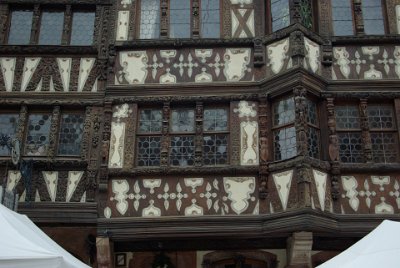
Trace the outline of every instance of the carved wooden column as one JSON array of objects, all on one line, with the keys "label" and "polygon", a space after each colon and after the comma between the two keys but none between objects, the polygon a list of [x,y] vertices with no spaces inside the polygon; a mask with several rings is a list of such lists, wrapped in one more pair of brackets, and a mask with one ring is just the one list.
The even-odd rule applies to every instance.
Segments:
[{"label": "carved wooden column", "polygon": [[168,10],[169,8],[168,4],[168,0],[161,0],[161,10],[160,29],[160,38],[168,38],[169,26],[169,14]]},{"label": "carved wooden column", "polygon": [[331,166],[331,175],[332,173],[331,182],[331,195],[333,200],[337,200],[339,197],[339,183],[340,173],[339,154],[339,150],[338,137],[336,131],[336,125],[334,105],[334,98],[328,96],[327,101],[327,112],[328,120],[329,142],[329,155]]},{"label": "carved wooden column", "polygon": [[192,37],[195,38],[199,38],[200,36],[200,5],[199,0],[193,0],[192,3]]},{"label": "carved wooden column", "polygon": [[231,38],[232,34],[232,27],[231,8],[231,4],[230,0],[223,0],[222,3],[222,22],[221,20],[222,26],[222,35],[220,35],[224,38]]},{"label": "carved wooden column", "polygon": [[169,161],[169,126],[170,108],[170,104],[169,102],[165,102],[163,106],[163,111],[162,132],[161,150],[160,161],[160,166],[163,167],[167,167],[169,164],[168,159]]},{"label": "carved wooden column", "polygon": [[9,12],[9,8],[8,4],[0,4],[0,44],[6,44],[7,42],[7,40],[5,40],[6,34],[8,27],[7,28],[8,24],[7,23],[11,14]]},{"label": "carved wooden column", "polygon": [[295,31],[290,34],[289,43],[290,41],[290,55],[292,59],[293,68],[294,67],[300,67],[304,66],[305,50],[304,34],[300,31]]},{"label": "carved wooden column", "polygon": [[256,38],[253,40],[254,56],[254,67],[262,67],[265,63],[265,46],[264,46],[262,38]]},{"label": "carved wooden column", "polygon": [[361,0],[354,0],[353,5],[354,14],[355,24],[356,35],[364,35],[364,23],[362,11],[362,5]]},{"label": "carved wooden column", "polygon": [[49,140],[49,145],[48,154],[49,158],[53,160],[56,155],[56,146],[58,137],[58,133],[60,122],[61,117],[60,110],[60,106],[55,106],[53,109],[51,121],[50,131]]},{"label": "carved wooden column", "polygon": [[287,256],[288,264],[285,268],[311,268],[312,266],[311,262],[311,258],[313,239],[313,234],[310,232],[297,232],[287,239]]},{"label": "carved wooden column", "polygon": [[71,5],[67,5],[64,17],[64,25],[63,29],[61,45],[68,45],[71,32],[72,20],[72,14]]},{"label": "carved wooden column", "polygon": [[369,130],[368,114],[367,109],[367,99],[363,98],[364,99],[360,99],[360,103],[359,107],[360,111],[360,116],[362,135],[363,150],[364,152],[365,162],[369,163],[373,163],[372,156],[372,147],[370,135]]},{"label": "carved wooden column", "polygon": [[[395,115],[397,126],[399,126],[400,126],[400,98],[396,98],[394,101],[395,107]],[[400,141],[400,128],[398,127],[398,131],[399,139]]]},{"label": "carved wooden column", "polygon": [[40,19],[40,6],[39,4],[35,4],[34,6],[33,15],[32,26],[31,31],[30,44],[37,44],[38,40],[39,27]]},{"label": "carved wooden column", "polygon": [[296,141],[297,147],[297,155],[301,157],[302,161],[297,165],[297,169],[298,199],[298,207],[311,207],[311,186],[312,176],[311,167],[306,160],[308,157],[307,121],[307,110],[306,93],[306,89],[301,86],[294,87],[295,116]]},{"label": "carved wooden column", "polygon": [[112,243],[108,237],[97,237],[96,240],[97,254],[97,258],[98,268],[112,268],[114,267],[113,256],[113,247]]},{"label": "carved wooden column", "polygon": [[20,109],[19,115],[19,119],[17,129],[16,137],[20,142],[21,149],[21,153],[23,153],[24,149],[24,144],[25,126],[27,125],[28,115],[28,109],[26,105],[22,105]]},{"label": "carved wooden column", "polygon": [[203,103],[201,102],[196,102],[196,120],[195,131],[196,135],[195,140],[195,166],[201,166],[203,158],[202,159],[203,143]]},{"label": "carved wooden column", "polygon": [[268,168],[269,154],[269,147],[270,141],[268,138],[270,134],[268,126],[268,112],[269,108],[267,98],[265,97],[261,97],[259,103],[259,119],[258,117],[259,124],[260,146],[259,151],[260,149],[259,179],[260,183],[259,192],[260,198],[263,199],[267,198],[268,192],[268,178],[269,172]]},{"label": "carved wooden column", "polygon": [[319,35],[325,39],[329,38],[332,32],[332,24],[331,1],[329,0],[320,0],[316,2],[318,2],[319,10]]}]

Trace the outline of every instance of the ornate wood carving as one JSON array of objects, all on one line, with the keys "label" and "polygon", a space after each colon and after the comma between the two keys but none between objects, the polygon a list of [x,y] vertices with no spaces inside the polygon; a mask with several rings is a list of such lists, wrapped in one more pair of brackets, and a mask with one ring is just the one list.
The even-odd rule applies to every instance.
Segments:
[{"label": "ornate wood carving", "polygon": [[340,164],[339,161],[339,148],[338,139],[336,131],[336,124],[334,106],[334,98],[327,98],[327,108],[328,124],[327,122],[329,133],[329,155],[331,166],[331,195],[333,200],[337,200],[340,194],[339,191]]},{"label": "ornate wood carving", "polygon": [[302,86],[296,86],[293,91],[294,95],[295,107],[295,113],[296,117],[295,122],[296,136],[297,150],[297,154],[302,156],[306,156],[308,152],[307,145],[307,117],[306,119],[307,112],[307,108],[306,97],[307,90]]},{"label": "ornate wood carving", "polygon": [[129,28],[128,36],[128,40],[134,40],[138,34],[136,32],[136,27],[137,16],[137,12],[135,12],[138,6],[137,1],[132,1],[131,5],[127,7],[130,9]]},{"label": "ornate wood carving", "polygon": [[169,26],[169,13],[168,8],[169,10],[168,1],[169,0],[161,0],[161,10],[160,29],[160,37],[163,38],[168,38],[168,36],[169,30],[168,32]]},{"label": "ornate wood carving", "polygon": [[231,9],[231,4],[230,0],[223,0],[223,4],[222,6],[223,10],[222,20],[222,37],[226,39],[228,39],[232,37],[232,32]]},{"label": "ornate wood carving", "polygon": [[290,40],[289,38],[290,46],[290,53],[292,60],[292,64],[294,67],[298,67],[303,66],[303,63],[305,55],[305,45],[304,36],[303,32],[299,31],[295,31],[290,34]]},{"label": "ornate wood carving", "polygon": [[107,168],[108,164],[109,153],[110,141],[111,130],[112,112],[112,103],[108,101],[104,103],[104,122],[102,139],[101,158],[101,165],[104,166],[104,164]]},{"label": "ornate wood carving", "polygon": [[64,45],[68,45],[69,43],[70,36],[71,32],[72,18],[72,14],[71,5],[66,5],[66,8],[64,14],[64,26],[62,35],[62,39],[61,44]]},{"label": "ornate wood carving", "polygon": [[356,35],[364,35],[364,25],[362,11],[362,5],[361,0],[354,0],[353,5],[354,16],[355,22]]},{"label": "ornate wood carving", "polygon": [[56,146],[58,138],[59,128],[61,116],[60,110],[60,106],[54,106],[52,114],[50,130],[49,138],[49,142],[48,157],[53,160],[56,155]]},{"label": "ornate wood carving", "polygon": [[202,138],[203,130],[203,103],[201,102],[196,102],[196,113],[195,132],[195,136],[196,134],[195,141],[195,166],[201,166],[203,161],[202,157],[203,145],[203,136]]},{"label": "ornate wood carving", "polygon": [[18,124],[16,138],[20,141],[21,147],[22,148],[24,148],[23,143],[24,145],[24,139],[25,129],[28,118],[28,109],[26,105],[22,105],[20,109],[19,115],[19,119]]},{"label": "ornate wood carving", "polygon": [[135,139],[138,114],[138,106],[135,102],[131,107],[132,111],[133,112],[129,114],[129,117],[127,121],[125,139],[124,164],[123,168],[126,169],[132,169],[135,165],[135,158],[134,160],[135,154]]},{"label": "ornate wood carving", "polygon": [[331,35],[332,31],[332,26],[331,1],[329,0],[320,0],[318,1],[317,1],[319,9],[319,17],[318,15],[319,21],[319,32],[320,36],[324,38],[328,38]]},{"label": "ornate wood carving", "polygon": [[193,0],[192,3],[192,37],[195,38],[199,38],[200,36],[200,5],[199,0]]},{"label": "ornate wood carving", "polygon": [[163,107],[163,112],[162,131],[161,146],[160,161],[160,165],[161,167],[165,167],[169,165],[168,161],[169,157],[169,142],[170,144],[169,137],[169,127],[170,107],[170,103],[168,102],[164,102]]},{"label": "ornate wood carving", "polygon": [[396,6],[399,5],[400,5],[400,0],[389,0],[384,2],[386,2],[386,9],[387,19],[389,26],[389,33],[392,34],[400,34],[400,29],[398,29],[398,18],[396,15]]},{"label": "ornate wood carving", "polygon": [[253,40],[254,44],[254,57],[253,55],[254,61],[254,66],[256,67],[260,67],[264,65],[265,63],[265,47],[261,38],[256,38]]},{"label": "ornate wood carving", "polygon": [[9,6],[6,4],[0,4],[0,45],[6,43],[7,26],[8,19],[9,13]]},{"label": "ornate wood carving", "polygon": [[230,164],[232,165],[239,166],[240,164],[240,155],[241,151],[240,140],[240,120],[235,110],[239,102],[230,102],[230,143],[231,147],[230,156]]},{"label": "ornate wood carving", "polygon": [[65,4],[78,5],[110,5],[113,3],[112,0],[3,0],[2,3],[13,4],[47,4],[45,5],[52,4],[60,4],[67,5]]},{"label": "ornate wood carving", "polygon": [[30,44],[34,45],[35,44],[37,43],[38,39],[39,28],[40,20],[40,6],[39,4],[35,4],[34,6],[32,24],[31,33]]},{"label": "ornate wood carving", "polygon": [[360,110],[360,119],[362,134],[362,138],[364,157],[366,162],[368,163],[373,162],[372,157],[372,147],[370,135],[369,130],[369,126],[367,108],[367,104],[368,100],[365,98],[361,99],[360,100],[359,108]]},{"label": "ornate wood carving", "polygon": [[268,127],[269,126],[268,121],[268,110],[269,112],[268,100],[265,98],[261,98],[259,102],[259,114],[258,118],[259,124],[260,148],[259,147],[260,153],[259,176],[260,185],[259,189],[259,193],[260,199],[266,199],[268,194],[268,179],[269,173],[268,166],[268,162],[270,158],[269,154],[271,141],[272,140],[267,138],[271,136],[271,132]]}]

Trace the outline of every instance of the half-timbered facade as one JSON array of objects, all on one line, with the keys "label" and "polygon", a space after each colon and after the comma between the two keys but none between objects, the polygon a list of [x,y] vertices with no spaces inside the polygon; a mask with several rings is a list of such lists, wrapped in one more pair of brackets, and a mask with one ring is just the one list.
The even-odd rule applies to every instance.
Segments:
[{"label": "half-timbered facade", "polygon": [[20,212],[25,213],[67,250],[94,267],[162,267],[255,268],[314,267],[339,253],[375,227],[384,219],[400,220],[400,44],[400,0],[392,0],[23,0],[1,0],[0,5],[0,167],[2,188],[18,193]]}]

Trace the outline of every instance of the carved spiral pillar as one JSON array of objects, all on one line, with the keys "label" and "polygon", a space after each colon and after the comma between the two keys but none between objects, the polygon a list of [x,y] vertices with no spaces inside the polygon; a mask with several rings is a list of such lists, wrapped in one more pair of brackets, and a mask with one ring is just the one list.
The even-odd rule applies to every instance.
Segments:
[{"label": "carved spiral pillar", "polygon": [[362,140],[364,147],[363,146],[365,161],[368,163],[372,163],[372,147],[370,134],[369,129],[368,115],[367,108],[367,99],[363,98],[364,99],[360,99],[360,106],[359,104],[360,114],[361,125],[362,135]]},{"label": "carved spiral pillar", "polygon": [[339,152],[338,137],[336,131],[336,125],[334,105],[334,98],[329,97],[325,100],[327,101],[327,106],[326,104],[327,109],[329,137],[329,157],[331,165],[331,175],[332,173],[331,184],[332,188],[331,191],[332,199],[336,201],[339,197],[339,181],[340,175],[339,156]]},{"label": "carved spiral pillar", "polygon": [[261,199],[265,199],[268,194],[268,178],[269,172],[268,168],[269,154],[269,145],[270,141],[268,138],[271,133],[268,133],[268,102],[266,98],[261,98],[259,104],[259,118],[258,116],[259,124],[259,129],[260,141],[259,145],[260,155],[260,159],[259,176],[260,184],[259,191]]}]

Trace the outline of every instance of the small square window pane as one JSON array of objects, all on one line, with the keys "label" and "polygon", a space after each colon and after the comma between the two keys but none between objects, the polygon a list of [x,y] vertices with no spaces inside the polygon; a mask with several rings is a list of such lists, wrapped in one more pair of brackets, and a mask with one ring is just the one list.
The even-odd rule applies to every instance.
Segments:
[{"label": "small square window pane", "polygon": [[39,45],[60,45],[62,36],[64,21],[64,12],[42,12],[41,23],[39,38]]},{"label": "small square window pane", "polygon": [[70,44],[73,45],[92,45],[93,41],[94,28],[95,14],[94,12],[74,12],[73,15],[72,29],[71,36],[71,40]]},{"label": "small square window pane", "polygon": [[[7,140],[8,145],[11,145],[11,142],[14,137],[15,139],[18,123],[18,118],[19,118],[18,114],[3,114],[1,115],[0,116],[0,136],[5,139],[4,142]],[[10,148],[7,147],[9,146],[0,146],[0,156],[6,156],[10,155]]]},{"label": "small square window pane", "polygon": [[172,110],[171,117],[171,132],[177,133],[184,132],[193,132],[194,130],[194,110],[184,109],[175,109],[177,110]]},{"label": "small square window pane", "polygon": [[48,151],[49,143],[49,137],[51,122],[51,115],[47,114],[33,114],[29,116],[28,122],[27,135],[25,146],[25,151],[26,155],[31,156],[43,156],[47,155]]},{"label": "small square window pane", "polygon": [[11,22],[8,40],[8,44],[15,45],[25,45],[30,43],[31,30],[32,26],[32,21],[33,13],[32,11],[24,10],[19,10],[17,11],[13,11],[11,14]]}]

